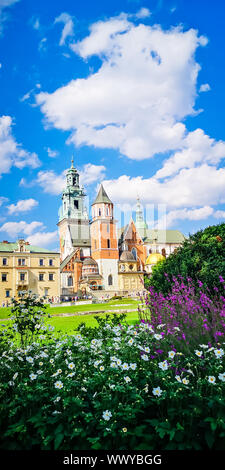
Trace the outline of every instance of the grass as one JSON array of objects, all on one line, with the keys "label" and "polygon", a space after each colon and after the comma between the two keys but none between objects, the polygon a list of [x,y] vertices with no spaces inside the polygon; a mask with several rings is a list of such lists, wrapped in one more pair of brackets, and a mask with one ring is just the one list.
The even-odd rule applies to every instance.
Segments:
[{"label": "grass", "polygon": [[[94,304],[90,304],[67,306],[53,307],[47,306],[46,312],[52,315],[59,315],[65,313],[79,313],[93,311],[93,312],[101,310],[108,311],[123,309],[129,309],[134,308],[138,306],[139,302],[138,300],[126,299],[118,300],[111,301],[104,303]],[[11,310],[9,306],[8,308],[0,308],[0,319],[10,318],[11,314]]]},{"label": "grass", "polygon": [[[99,325],[94,317],[95,316],[99,316],[104,319],[105,315],[106,314],[94,314],[92,315],[83,315],[72,317],[55,317],[47,320],[46,323],[55,327],[55,332],[59,331],[60,330],[64,333],[71,333],[76,331],[79,324],[84,323],[88,326],[91,327],[95,327]],[[138,313],[137,311],[135,312],[130,312],[126,314],[126,321],[130,324],[134,324],[138,322],[139,320]]]}]

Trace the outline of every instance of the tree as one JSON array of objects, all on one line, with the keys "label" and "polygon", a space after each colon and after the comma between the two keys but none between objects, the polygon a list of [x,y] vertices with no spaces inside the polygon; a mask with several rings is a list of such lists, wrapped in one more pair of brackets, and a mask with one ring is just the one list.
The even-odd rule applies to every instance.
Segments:
[{"label": "tree", "polygon": [[198,289],[202,285],[213,293],[217,292],[224,293],[223,285],[221,281],[225,276],[225,223],[220,223],[222,224],[207,227],[206,229],[198,231],[194,235],[190,235],[177,250],[165,260],[154,266],[150,280],[151,285],[158,291],[165,293],[171,292],[171,279],[174,277],[183,276],[184,279],[191,278]]}]

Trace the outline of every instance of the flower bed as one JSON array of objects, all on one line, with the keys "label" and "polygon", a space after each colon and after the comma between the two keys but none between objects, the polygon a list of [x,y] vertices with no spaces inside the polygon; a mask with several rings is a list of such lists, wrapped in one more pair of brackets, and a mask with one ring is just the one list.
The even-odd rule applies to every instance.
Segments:
[{"label": "flower bed", "polygon": [[211,347],[206,343],[200,344],[187,355],[174,348],[174,340],[179,331],[174,330],[173,335],[166,335],[163,325],[158,324],[153,331],[151,324],[142,322],[135,326],[127,326],[123,316],[114,315],[105,319],[98,319],[99,328],[87,328],[82,324],[79,334],[62,337],[60,341],[53,336],[46,342],[42,338],[23,348],[19,348],[11,343],[10,349],[6,349],[1,354],[0,416],[1,448],[8,449],[115,449],[119,450],[158,449],[224,449],[225,441],[225,363],[224,344],[214,343]]}]

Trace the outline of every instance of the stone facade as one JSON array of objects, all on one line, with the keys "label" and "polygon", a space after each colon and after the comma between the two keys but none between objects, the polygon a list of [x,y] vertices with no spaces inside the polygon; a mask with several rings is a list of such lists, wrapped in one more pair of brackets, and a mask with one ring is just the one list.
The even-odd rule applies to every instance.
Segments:
[{"label": "stone facade", "polygon": [[51,298],[55,299],[60,297],[60,253],[50,251],[39,247],[32,246],[23,240],[14,243],[4,242],[0,243],[0,305],[10,303],[10,299],[13,297],[17,298],[20,291],[30,291],[40,297]]}]

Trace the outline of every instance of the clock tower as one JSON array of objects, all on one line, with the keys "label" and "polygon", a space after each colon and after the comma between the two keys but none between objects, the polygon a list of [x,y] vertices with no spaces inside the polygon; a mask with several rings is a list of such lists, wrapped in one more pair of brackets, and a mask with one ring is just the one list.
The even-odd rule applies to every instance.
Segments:
[{"label": "clock tower", "polygon": [[61,260],[62,261],[73,252],[75,248],[80,248],[80,257],[90,256],[90,252],[91,244],[90,237],[89,220],[87,210],[85,206],[85,197],[84,188],[79,183],[79,174],[76,168],[74,168],[74,162],[72,158],[70,170],[69,168],[66,175],[66,186],[62,194],[62,203],[58,213],[59,217],[58,227],[59,227],[60,246]]}]

